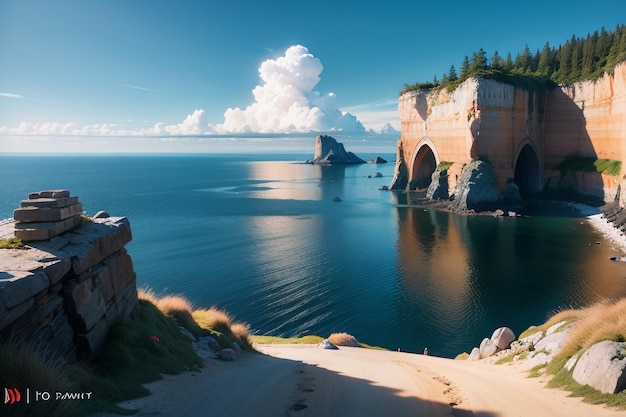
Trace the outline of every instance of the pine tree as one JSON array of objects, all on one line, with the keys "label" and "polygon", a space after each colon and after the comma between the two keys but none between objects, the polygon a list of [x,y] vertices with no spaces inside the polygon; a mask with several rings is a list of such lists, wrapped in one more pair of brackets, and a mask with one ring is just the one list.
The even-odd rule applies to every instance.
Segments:
[{"label": "pine tree", "polygon": [[458,79],[458,77],[454,65],[451,65],[451,66],[448,73],[447,79],[450,81],[454,81]]},{"label": "pine tree", "polygon": [[594,55],[597,57],[596,70],[600,75],[607,70],[606,66],[611,46],[611,37],[604,27],[602,27],[597,41]]},{"label": "pine tree", "polygon": [[478,70],[485,69],[486,67],[487,62],[486,53],[481,47],[478,52],[474,52],[472,56],[471,65],[471,69],[474,70]]},{"label": "pine tree", "polygon": [[507,72],[511,72],[514,68],[514,63],[510,52],[508,52],[503,64],[503,70]]},{"label": "pine tree", "polygon": [[464,59],[461,66],[461,78],[465,78],[468,74],[470,69],[470,65],[468,56],[466,55],[464,58]]},{"label": "pine tree", "polygon": [[495,51],[493,55],[490,63],[490,67],[495,70],[502,70],[504,66],[504,61],[497,51]]},{"label": "pine tree", "polygon": [[578,39],[575,43],[572,49],[571,62],[571,67],[570,74],[568,78],[568,82],[574,82],[581,79],[582,73],[583,49],[583,44],[582,40]]},{"label": "pine tree", "polygon": [[536,73],[541,76],[548,76],[552,73],[553,69],[552,56],[552,51],[547,41],[543,48],[539,57]]},{"label": "pine tree", "polygon": [[530,50],[528,45],[526,45],[524,51],[518,54],[515,60],[514,64],[514,68],[517,72],[522,74],[530,72],[532,57]]}]

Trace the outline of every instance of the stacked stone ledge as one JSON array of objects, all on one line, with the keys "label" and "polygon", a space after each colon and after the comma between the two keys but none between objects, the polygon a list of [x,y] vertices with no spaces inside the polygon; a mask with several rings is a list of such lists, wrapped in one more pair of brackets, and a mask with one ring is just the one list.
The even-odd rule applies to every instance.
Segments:
[{"label": "stacked stone ledge", "polygon": [[15,230],[15,236],[25,242],[47,240],[59,235],[76,227],[81,224],[82,203],[78,203],[78,197],[70,197],[69,190],[50,190],[30,193],[27,200],[21,201],[20,208],[14,210]]},{"label": "stacked stone ledge", "polygon": [[[76,197],[69,197],[69,191],[62,190],[32,193],[14,213],[14,219],[0,221],[0,238],[18,237],[29,244],[23,249],[0,249],[0,341],[10,337],[39,341],[70,358],[92,356],[102,347],[111,324],[119,317],[128,317],[137,304],[136,278],[131,259],[124,247],[132,238],[130,225],[126,217],[108,217],[89,220],[81,218],[82,206]],[[57,223],[49,228],[49,223]]]}]

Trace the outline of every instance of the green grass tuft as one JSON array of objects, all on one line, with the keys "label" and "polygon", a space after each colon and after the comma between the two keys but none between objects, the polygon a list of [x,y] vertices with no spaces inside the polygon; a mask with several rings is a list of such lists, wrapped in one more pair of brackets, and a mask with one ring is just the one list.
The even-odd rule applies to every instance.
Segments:
[{"label": "green grass tuft", "polygon": [[145,300],[140,300],[130,319],[119,319],[113,324],[103,348],[94,361],[89,378],[84,383],[86,389],[93,390],[96,401],[99,406],[106,409],[108,405],[132,398],[140,397],[149,394],[143,384],[160,379],[162,374],[178,374],[184,371],[201,369],[202,360],[197,356],[188,340],[182,335],[176,322],[171,318],[164,315],[151,303]]},{"label": "green grass tuft", "polygon": [[0,249],[23,249],[26,247],[25,246],[21,239],[20,239],[16,237],[12,238],[8,238],[0,239]]},{"label": "green grass tuft", "polygon": [[571,373],[562,368],[548,384],[548,388],[559,388],[571,392],[571,397],[582,397],[584,402],[595,404],[605,404],[610,407],[614,407],[621,410],[626,410],[626,390],[616,394],[606,394],[594,389],[587,385],[579,385],[573,378]]},{"label": "green grass tuft", "polygon": [[[27,341],[10,339],[3,341],[0,345],[0,387],[17,388],[22,396],[26,395],[25,389],[53,392],[74,392],[79,390],[79,384],[78,377],[83,373],[78,366],[68,364],[56,354],[40,344],[34,344]],[[33,402],[29,406],[23,401],[17,404],[11,405],[11,415],[20,415],[32,417],[53,417],[70,415],[76,408],[76,402],[68,401]],[[0,410],[4,410],[8,406],[0,405]]]}]

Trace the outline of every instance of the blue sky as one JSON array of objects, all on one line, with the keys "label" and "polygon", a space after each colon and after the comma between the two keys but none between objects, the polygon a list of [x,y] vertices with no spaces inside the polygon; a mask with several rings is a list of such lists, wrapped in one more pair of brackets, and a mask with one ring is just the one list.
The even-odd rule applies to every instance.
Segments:
[{"label": "blue sky", "polygon": [[[397,97],[404,84],[440,78],[453,63],[458,69],[463,57],[483,47],[489,57],[497,50],[501,55],[520,52],[527,43],[532,50],[541,49],[547,40],[554,47],[572,37],[625,23],[626,5],[623,0],[587,1],[462,1],[426,2],[389,0],[382,2],[344,1],[237,1],[93,0],[1,0],[0,11],[0,152],[84,149],[83,144],[95,144],[89,149],[100,150],[98,143],[109,150],[173,151],[180,142],[179,150],[194,150],[188,135],[254,136],[257,131],[263,132],[267,150],[273,143],[288,148],[290,142],[266,134],[283,132],[306,135],[309,130],[333,128],[360,135],[365,130],[379,130],[388,122],[398,130]],[[293,89],[294,70],[305,87]],[[242,140],[236,139],[227,143],[234,151]],[[266,80],[258,72],[266,61]],[[256,87],[264,102],[252,94]],[[290,100],[299,101],[295,108]]]}]

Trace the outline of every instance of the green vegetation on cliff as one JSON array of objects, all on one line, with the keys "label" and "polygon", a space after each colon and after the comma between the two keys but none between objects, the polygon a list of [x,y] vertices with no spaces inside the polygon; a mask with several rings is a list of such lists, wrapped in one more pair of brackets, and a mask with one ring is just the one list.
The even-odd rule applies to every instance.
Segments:
[{"label": "green vegetation on cliff", "polygon": [[558,170],[562,172],[571,171],[578,171],[604,173],[605,175],[619,176],[621,169],[621,161],[606,159],[600,159],[585,157],[578,157],[574,158],[568,158],[561,162],[557,167]]},{"label": "green vegetation on cliff", "polygon": [[451,91],[470,77],[478,76],[492,79],[532,91],[544,90],[560,83],[570,84],[575,82],[598,79],[605,73],[611,73],[616,65],[626,59],[626,25],[619,25],[612,31],[607,31],[603,28],[583,38],[573,36],[563,44],[555,48],[546,43],[540,52],[538,48],[533,54],[528,46],[513,59],[510,51],[504,58],[496,50],[489,61],[486,52],[482,48],[472,54],[470,59],[467,55],[463,58],[459,76],[453,64],[440,80],[434,78],[433,82],[424,82],[412,84],[406,84],[400,94],[421,89],[446,88]]}]

